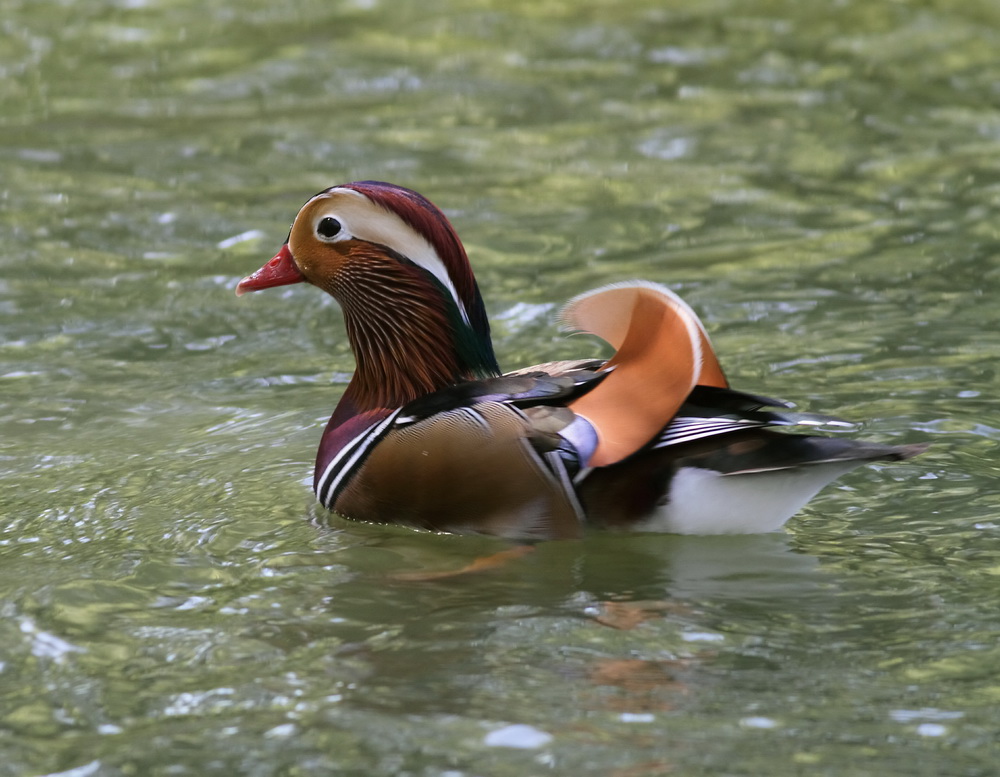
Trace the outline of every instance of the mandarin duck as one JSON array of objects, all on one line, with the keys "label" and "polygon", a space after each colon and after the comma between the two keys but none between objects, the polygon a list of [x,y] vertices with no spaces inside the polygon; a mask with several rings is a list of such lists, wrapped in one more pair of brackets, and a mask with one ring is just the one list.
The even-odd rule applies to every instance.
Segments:
[{"label": "mandarin duck", "polygon": [[590,526],[697,534],[766,532],[780,527],[827,484],[863,463],[904,460],[925,450],[920,444],[894,446],[777,431],[774,426],[844,424],[830,417],[791,412],[789,403],[731,389],[698,316],[678,295],[663,286],[643,281],[610,285],[575,297],[561,311],[564,325],[605,339],[616,351],[610,359],[551,362],[502,374],[495,358],[486,311],[464,247],[446,216],[421,194],[387,182],[364,181],[335,186],[312,197],[296,215],[285,244],[266,265],[238,283],[237,294],[306,281],[332,295],[341,306],[357,367],[321,437],[313,488],[321,505],[347,518],[451,532],[478,532],[525,540],[579,537]]}]

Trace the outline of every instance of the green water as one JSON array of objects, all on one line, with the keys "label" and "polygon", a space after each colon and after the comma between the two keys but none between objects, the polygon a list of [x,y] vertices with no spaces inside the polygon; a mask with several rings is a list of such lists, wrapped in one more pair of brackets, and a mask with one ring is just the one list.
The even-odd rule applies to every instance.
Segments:
[{"label": "green water", "polygon": [[[1000,758],[1000,497],[997,489],[1000,205],[1000,10],[993,2],[690,0],[491,2],[92,0],[0,0],[0,775],[611,775],[992,775]],[[932,451],[908,464],[861,469],[822,494],[779,535],[727,538],[597,535],[580,542],[549,543],[495,571],[434,582],[405,582],[397,574],[460,567],[502,543],[322,521],[308,489],[317,438],[353,367],[338,309],[313,288],[289,288],[236,300],[234,283],[273,254],[300,204],[317,190],[364,177],[418,188],[448,212],[467,244],[495,324],[498,355],[504,367],[596,353],[594,344],[557,334],[554,313],[565,298],[605,282],[642,277],[672,285],[701,312],[735,385],[864,422],[863,437],[886,442],[933,442]]]}]

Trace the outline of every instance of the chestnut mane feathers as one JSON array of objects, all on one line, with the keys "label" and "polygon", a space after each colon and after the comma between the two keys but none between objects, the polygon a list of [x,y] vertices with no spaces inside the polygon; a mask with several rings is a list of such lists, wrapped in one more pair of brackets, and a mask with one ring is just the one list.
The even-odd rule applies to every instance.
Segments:
[{"label": "chestnut mane feathers", "polygon": [[443,262],[474,327],[479,331],[484,324],[488,327],[485,311],[466,252],[456,232],[447,217],[433,204],[417,192],[388,183],[376,181],[361,181],[342,185],[338,188],[350,189],[359,192],[381,207],[397,214],[404,222],[427,240]]}]

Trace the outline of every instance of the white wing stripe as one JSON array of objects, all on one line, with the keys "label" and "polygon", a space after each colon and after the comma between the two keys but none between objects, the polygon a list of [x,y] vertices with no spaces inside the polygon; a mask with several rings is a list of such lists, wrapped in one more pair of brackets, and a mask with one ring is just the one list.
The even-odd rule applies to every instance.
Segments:
[{"label": "white wing stripe", "polygon": [[771,425],[767,422],[748,419],[718,418],[700,418],[680,417],[673,420],[659,436],[652,447],[661,448],[680,443],[731,432],[752,428],[757,428]]}]

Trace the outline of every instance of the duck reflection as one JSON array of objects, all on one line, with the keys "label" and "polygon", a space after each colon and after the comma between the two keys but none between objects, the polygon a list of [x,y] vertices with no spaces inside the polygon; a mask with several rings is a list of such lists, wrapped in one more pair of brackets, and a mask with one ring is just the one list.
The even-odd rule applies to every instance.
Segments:
[{"label": "duck reflection", "polygon": [[507,699],[540,684],[553,686],[553,700],[626,713],[672,709],[686,700],[705,670],[724,651],[736,648],[731,632],[748,628],[745,619],[755,611],[810,612],[834,587],[816,558],[796,550],[788,534],[711,537],[598,534],[579,540],[512,546],[491,538],[424,534],[406,530],[352,524],[345,528],[330,528],[330,538],[342,546],[333,555],[354,574],[341,578],[327,604],[340,642],[339,652],[367,665],[367,671],[348,695],[351,704],[372,708],[496,717],[497,697]]}]

